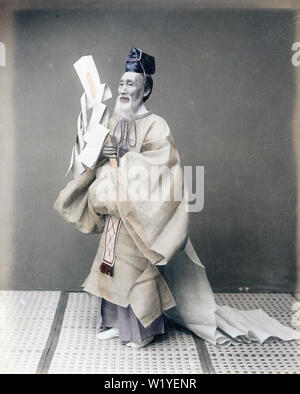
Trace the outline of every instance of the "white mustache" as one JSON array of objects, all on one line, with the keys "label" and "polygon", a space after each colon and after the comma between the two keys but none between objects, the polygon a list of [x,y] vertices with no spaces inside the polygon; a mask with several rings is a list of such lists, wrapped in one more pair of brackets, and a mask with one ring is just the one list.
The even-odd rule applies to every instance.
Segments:
[{"label": "white mustache", "polygon": [[118,98],[119,101],[123,98],[129,99],[131,102],[131,96],[125,95],[119,95]]}]

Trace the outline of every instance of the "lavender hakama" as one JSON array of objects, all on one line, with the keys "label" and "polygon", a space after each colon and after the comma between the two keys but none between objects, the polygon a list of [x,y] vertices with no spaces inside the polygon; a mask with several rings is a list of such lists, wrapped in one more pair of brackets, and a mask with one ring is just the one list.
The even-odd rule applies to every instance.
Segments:
[{"label": "lavender hakama", "polygon": [[97,327],[98,331],[102,327],[114,327],[119,329],[119,336],[122,341],[128,341],[141,342],[149,337],[165,333],[164,318],[162,314],[152,322],[151,325],[146,328],[142,325],[135,315],[130,305],[127,307],[122,307],[112,303],[102,298],[100,298],[97,322]]}]

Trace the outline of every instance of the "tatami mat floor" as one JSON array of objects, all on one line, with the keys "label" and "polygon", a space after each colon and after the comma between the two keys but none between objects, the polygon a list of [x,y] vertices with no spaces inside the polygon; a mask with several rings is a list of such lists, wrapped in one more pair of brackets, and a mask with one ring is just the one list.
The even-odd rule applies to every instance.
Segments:
[{"label": "tatami mat floor", "polygon": [[106,341],[100,341],[96,339],[97,299],[86,294],[72,294],[70,293],[59,341],[48,373],[201,373],[202,370],[193,336],[182,330],[176,329],[172,326],[167,330],[167,334],[158,338],[148,346],[142,349],[130,349],[117,338]]},{"label": "tatami mat floor", "polygon": [[20,291],[21,292],[9,291],[0,291],[0,373],[35,373],[41,357],[46,345],[58,304],[60,296],[60,292]]},{"label": "tatami mat floor", "polygon": [[[187,331],[168,322],[167,333],[159,337],[147,347],[142,349],[130,349],[118,340],[100,341],[95,338],[96,330],[97,299],[84,293],[72,293],[41,291],[16,292],[12,291],[0,291],[0,373],[47,373],[51,374],[64,373],[155,373],[159,374],[170,373],[180,374],[227,373],[300,373],[300,342],[295,341],[289,342],[271,341],[262,345],[254,344],[238,344],[225,348],[218,348],[204,342]],[[295,301],[290,294],[216,294],[217,304],[224,304],[242,309],[250,309],[261,308],[284,324],[295,327]]]}]

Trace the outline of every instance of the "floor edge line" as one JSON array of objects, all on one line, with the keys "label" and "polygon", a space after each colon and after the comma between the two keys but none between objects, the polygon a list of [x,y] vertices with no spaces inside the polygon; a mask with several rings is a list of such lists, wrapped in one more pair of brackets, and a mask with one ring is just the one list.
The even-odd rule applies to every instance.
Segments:
[{"label": "floor edge line", "polygon": [[60,297],[56,310],[56,311],[48,337],[47,341],[36,370],[35,374],[47,374],[51,364],[58,342],[61,330],[67,303],[69,294],[70,293],[62,291]]},{"label": "floor edge line", "polygon": [[211,361],[209,354],[205,345],[205,341],[201,338],[192,333],[193,338],[195,343],[198,354],[199,360],[204,374],[216,374],[216,372]]}]

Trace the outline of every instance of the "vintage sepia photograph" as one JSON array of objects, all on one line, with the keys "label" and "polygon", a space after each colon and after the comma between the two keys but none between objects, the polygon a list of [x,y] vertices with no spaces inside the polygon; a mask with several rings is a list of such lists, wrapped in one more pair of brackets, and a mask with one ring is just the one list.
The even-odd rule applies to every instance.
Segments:
[{"label": "vintage sepia photograph", "polygon": [[136,391],[147,389],[199,390],[201,375],[300,374],[300,0],[0,0],[0,130],[1,134],[0,253],[0,374],[101,374],[100,388]]}]

